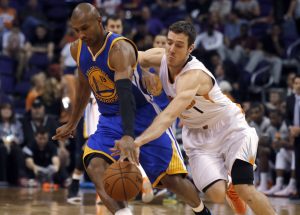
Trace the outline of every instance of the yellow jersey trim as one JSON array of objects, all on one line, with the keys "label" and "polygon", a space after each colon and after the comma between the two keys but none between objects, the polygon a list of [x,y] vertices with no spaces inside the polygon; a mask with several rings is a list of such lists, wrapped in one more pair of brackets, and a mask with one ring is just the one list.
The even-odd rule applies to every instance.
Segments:
[{"label": "yellow jersey trim", "polygon": [[82,44],[82,40],[80,39],[78,39],[77,52],[76,61],[78,68],[80,65],[80,57]]},{"label": "yellow jersey trim", "polygon": [[[116,42],[120,40],[124,40],[128,42],[134,47],[136,55],[136,62],[133,66],[132,69],[135,69],[137,67],[138,61],[138,50],[135,44],[134,43],[134,42],[127,38],[123,37],[119,37],[115,39],[114,39],[111,44],[109,50],[108,54],[109,56],[109,53],[111,49]],[[114,70],[111,66],[109,61],[109,57],[108,57],[107,62],[107,64],[110,70],[114,71]],[[121,58],[120,60],[122,60]]]},{"label": "yellow jersey trim", "polygon": [[178,152],[176,147],[174,141],[172,141],[172,146],[173,152],[171,160],[168,167],[166,171],[160,174],[154,182],[153,185],[153,187],[159,187],[158,185],[162,178],[166,175],[182,174],[187,175],[188,172],[187,171],[184,165],[183,161],[179,155],[179,152]]},{"label": "yellow jersey trim", "polygon": [[95,153],[101,154],[108,158],[113,162],[117,162],[116,161],[113,157],[106,153],[102,151],[92,149],[86,144],[84,148],[84,153],[82,158],[83,160],[84,168],[87,169],[87,167],[85,165],[84,160],[86,156],[90,154]]},{"label": "yellow jersey trim", "polygon": [[93,61],[96,61],[97,57],[102,53],[106,46],[108,39],[112,34],[113,33],[109,32],[105,39],[104,43],[99,51],[94,55],[90,48],[87,46],[87,48],[90,53],[92,57]]}]

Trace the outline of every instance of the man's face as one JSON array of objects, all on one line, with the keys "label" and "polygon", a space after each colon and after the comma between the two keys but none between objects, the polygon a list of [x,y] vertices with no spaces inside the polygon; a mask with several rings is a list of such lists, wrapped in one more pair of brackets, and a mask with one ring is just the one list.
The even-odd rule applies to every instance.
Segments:
[{"label": "man's face", "polygon": [[185,61],[190,53],[192,49],[192,47],[188,47],[188,36],[182,33],[177,33],[170,31],[169,30],[167,37],[166,54],[167,58],[167,62],[169,66],[171,66],[175,67],[180,65],[185,62]]},{"label": "man's face", "polygon": [[117,34],[122,34],[123,32],[123,27],[121,19],[115,20],[111,19],[110,18],[107,22],[106,30],[109,31],[110,31]]},{"label": "man's face", "polygon": [[71,21],[71,25],[73,29],[74,29],[78,36],[87,46],[91,47],[96,45],[99,40],[104,39],[99,35],[103,35],[102,28],[100,28],[101,23],[101,19],[99,16],[99,18],[80,16],[82,17],[76,18],[72,18]]},{"label": "man's face", "polygon": [[166,48],[167,38],[166,36],[161,35],[157,35],[154,40],[153,43],[153,47],[156,48]]},{"label": "man's face", "polygon": [[42,104],[41,106],[36,106],[38,107],[32,106],[31,111],[31,116],[33,120],[40,120],[44,118],[45,114],[45,108]]},{"label": "man's face", "polygon": [[300,78],[298,77],[297,76],[294,80],[294,85],[293,83],[295,93],[298,95],[300,95]]},{"label": "man's face", "polygon": [[257,107],[256,108],[252,108],[250,111],[250,116],[253,121],[256,122],[260,121],[263,117],[263,113],[261,109]]}]

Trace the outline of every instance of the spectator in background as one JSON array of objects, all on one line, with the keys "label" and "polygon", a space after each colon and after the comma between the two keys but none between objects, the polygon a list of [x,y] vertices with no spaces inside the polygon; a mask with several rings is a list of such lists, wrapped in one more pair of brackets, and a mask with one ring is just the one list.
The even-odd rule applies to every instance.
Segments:
[{"label": "spectator in background", "polygon": [[[214,27],[212,23],[209,23],[207,27],[207,30],[197,36],[195,42],[195,47],[203,52],[202,56],[207,56],[208,52],[215,51],[217,51],[220,55],[222,59],[224,59],[223,46],[224,45],[223,40],[223,34],[220,32],[214,29]],[[210,56],[209,54],[208,59]]]},{"label": "spectator in background", "polygon": [[300,1],[298,0],[291,0],[288,11],[287,12],[284,17],[284,19],[288,20],[294,18],[295,20],[298,34],[300,37]]},{"label": "spectator in background", "polygon": [[[47,79],[45,83],[44,91],[40,98],[41,98],[45,106],[45,110],[47,115],[51,116],[57,119],[60,117],[62,109],[62,96],[63,90],[62,92],[61,76],[60,79],[57,79],[53,77],[51,77]],[[58,69],[60,69],[60,68],[58,64],[57,66],[59,67]]]},{"label": "spectator in background", "polygon": [[159,34],[155,36],[154,39],[153,44],[153,48],[165,48],[167,41],[167,37],[165,35]]},{"label": "spectator in background", "polygon": [[232,6],[232,2],[229,0],[214,0],[210,6],[209,9],[210,12],[216,12],[218,13],[220,18],[223,20],[231,13]]},{"label": "spectator in background", "polygon": [[226,50],[226,57],[230,59],[233,63],[238,64],[244,64],[242,63],[246,61],[246,59],[251,58],[252,55],[257,55],[257,51],[259,51],[259,44],[256,37],[250,35],[249,32],[249,28],[248,24],[243,24],[241,25],[240,26],[240,32],[238,37],[231,41],[227,49]]},{"label": "spectator in background", "polygon": [[118,14],[119,8],[121,5],[122,1],[120,0],[95,0],[95,6],[99,9],[105,12],[105,14],[111,15],[116,14]]},{"label": "spectator in background", "polygon": [[294,90],[293,83],[297,73],[295,72],[297,71],[291,71],[293,72],[289,72],[287,76],[286,82],[287,86],[287,94],[286,92],[287,96],[288,96],[292,95],[294,92]]},{"label": "spectator in background", "polygon": [[268,112],[275,110],[280,110],[280,107],[284,99],[283,96],[283,91],[281,89],[273,88],[275,89],[270,89],[269,94],[269,100],[265,105],[267,109],[267,113]]},{"label": "spectator in background", "polygon": [[58,122],[53,117],[46,115],[45,110],[45,106],[41,98],[39,97],[35,99],[29,112],[24,118],[22,121],[22,125],[24,136],[24,145],[28,145],[34,141],[34,134],[37,130],[38,128],[42,126],[46,128],[50,136],[54,135],[56,132],[56,127],[58,126]]},{"label": "spectator in background", "polygon": [[[289,131],[287,126],[283,118],[283,116],[279,110],[273,110],[269,113],[271,124],[267,130],[267,133],[270,139],[271,145],[270,143],[271,148],[276,154],[275,163],[276,177],[276,181],[274,185],[268,190],[264,192],[266,195],[285,196],[289,196],[296,189],[295,172],[295,159],[294,152],[290,143],[289,138]],[[288,186],[284,189],[284,174],[287,170],[292,172],[290,180]]]},{"label": "spectator in background", "polygon": [[26,36],[26,38],[33,39],[31,38],[34,34],[34,31],[37,25],[45,24],[47,21],[45,14],[40,6],[38,2],[38,0],[29,0],[26,5],[24,9],[21,12],[19,18],[20,22],[22,25],[21,27],[22,31]]},{"label": "spectator in background", "polygon": [[25,146],[23,150],[25,154],[26,158],[26,165],[29,179],[37,179],[39,183],[52,182],[63,185],[66,178],[66,173],[65,169],[61,169],[60,162],[58,155],[57,148],[52,142],[49,142],[49,133],[47,129],[43,127],[39,127],[36,131],[34,135],[34,142],[27,146]]},{"label": "spectator in background", "polygon": [[[242,34],[240,33],[244,33],[241,29],[242,24],[244,23],[238,16],[237,12],[234,9],[229,15],[228,13],[227,20],[224,25],[224,33],[225,37],[231,41],[232,41],[237,38]],[[247,33],[248,35],[248,32]]]},{"label": "spectator in background", "polygon": [[20,31],[19,27],[15,23],[14,26],[3,34],[2,43],[3,54],[15,60],[17,64],[16,76],[17,80],[20,80],[25,66],[25,55],[24,50],[25,42],[25,38],[24,34]]},{"label": "spectator in background", "polygon": [[21,146],[23,142],[23,135],[22,126],[20,122],[16,119],[11,105],[7,103],[0,104],[0,182],[8,182],[14,185],[18,185],[20,181],[19,180],[24,172],[24,158],[22,153]]},{"label": "spectator in background", "polygon": [[16,20],[17,16],[16,14],[16,10],[13,8],[9,6],[9,0],[0,0],[0,34],[1,36],[1,32],[5,32],[6,30],[10,30],[13,26],[13,24]]},{"label": "spectator in background", "polygon": [[33,56],[31,55],[38,54],[44,55],[48,58],[47,59],[49,63],[52,59],[54,55],[54,43],[50,41],[47,28],[43,25],[38,25],[35,30],[33,38],[25,44],[26,59],[28,60]]},{"label": "spectator in background", "polygon": [[42,95],[44,91],[46,79],[46,76],[44,72],[40,72],[36,74],[31,78],[31,80],[32,88],[31,88],[26,97],[25,108],[26,112],[27,112],[31,109],[32,105],[32,104],[36,98]]},{"label": "spectator in background", "polygon": [[67,29],[65,34],[63,38],[60,42],[59,46],[63,48],[62,49],[60,55],[60,64],[64,74],[69,74],[74,75],[77,65],[71,55],[70,48],[71,43],[77,39],[77,37],[75,34],[74,30],[70,27],[69,22],[67,24]]},{"label": "spectator in background", "polygon": [[145,5],[142,9],[142,24],[146,26],[147,32],[153,36],[161,33],[165,27],[164,28],[164,24],[161,21],[161,20],[157,18],[152,16],[151,13],[150,8],[146,6]]},{"label": "spectator in background", "polygon": [[234,6],[234,9],[236,9],[238,13],[238,14],[241,19],[250,20],[259,16],[260,14],[260,7],[257,1],[258,0],[237,0]]},{"label": "spectator in background", "polygon": [[294,89],[294,93],[287,98],[286,103],[286,120],[287,124],[289,127],[290,131],[290,135],[291,141],[294,145],[295,161],[295,173],[297,184],[297,188],[293,194],[292,195],[291,199],[300,200],[300,75],[297,74],[295,78],[293,83]]},{"label": "spectator in background", "polygon": [[160,17],[160,20],[163,20],[164,25],[167,26],[168,26],[174,22],[184,18],[186,14],[185,0],[156,0],[156,5],[157,5],[156,9],[158,13],[157,15]]},{"label": "spectator in background", "polygon": [[108,15],[104,24],[105,29],[108,31],[109,31],[122,35],[123,31],[123,24],[122,20],[119,16],[113,15],[109,15],[109,17]]},{"label": "spectator in background", "polygon": [[269,118],[265,116],[265,110],[263,104],[259,103],[253,103],[249,111],[249,116],[250,120],[249,124],[250,126],[255,128],[259,139],[257,158],[258,162],[258,169],[260,172],[260,184],[258,188],[256,189],[262,192],[267,190],[268,188],[268,172],[269,168],[268,164],[270,155],[271,154],[269,140],[266,133],[267,130],[270,125],[270,120]]}]

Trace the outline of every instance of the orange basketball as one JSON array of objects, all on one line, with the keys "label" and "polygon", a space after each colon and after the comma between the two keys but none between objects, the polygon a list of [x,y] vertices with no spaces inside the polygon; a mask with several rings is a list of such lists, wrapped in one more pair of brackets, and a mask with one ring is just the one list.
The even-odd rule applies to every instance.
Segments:
[{"label": "orange basketball", "polygon": [[140,171],[137,166],[127,161],[122,162],[116,162],[112,164],[108,167],[104,173],[104,178],[103,180],[104,184],[104,188],[107,194],[114,199],[120,201],[127,201],[132,199],[137,196],[137,194],[141,191],[143,179]]}]

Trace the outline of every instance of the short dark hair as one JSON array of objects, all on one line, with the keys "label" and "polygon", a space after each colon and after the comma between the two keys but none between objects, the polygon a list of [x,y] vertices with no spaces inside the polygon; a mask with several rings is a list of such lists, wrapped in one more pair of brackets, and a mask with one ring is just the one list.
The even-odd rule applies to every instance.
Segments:
[{"label": "short dark hair", "polygon": [[36,136],[40,134],[42,135],[47,134],[49,134],[49,132],[47,128],[43,126],[40,126],[36,128],[35,135]]},{"label": "short dark hair", "polygon": [[115,20],[113,21],[121,20],[122,23],[123,21],[120,16],[113,14],[114,15],[109,15],[107,16],[105,21],[104,24],[106,27],[108,23],[108,20]]},{"label": "short dark hair", "polygon": [[191,22],[185,21],[179,21],[174,23],[169,27],[169,31],[171,31],[175,33],[182,33],[188,36],[188,46],[192,45],[194,43],[196,36],[196,31],[193,24]]}]

